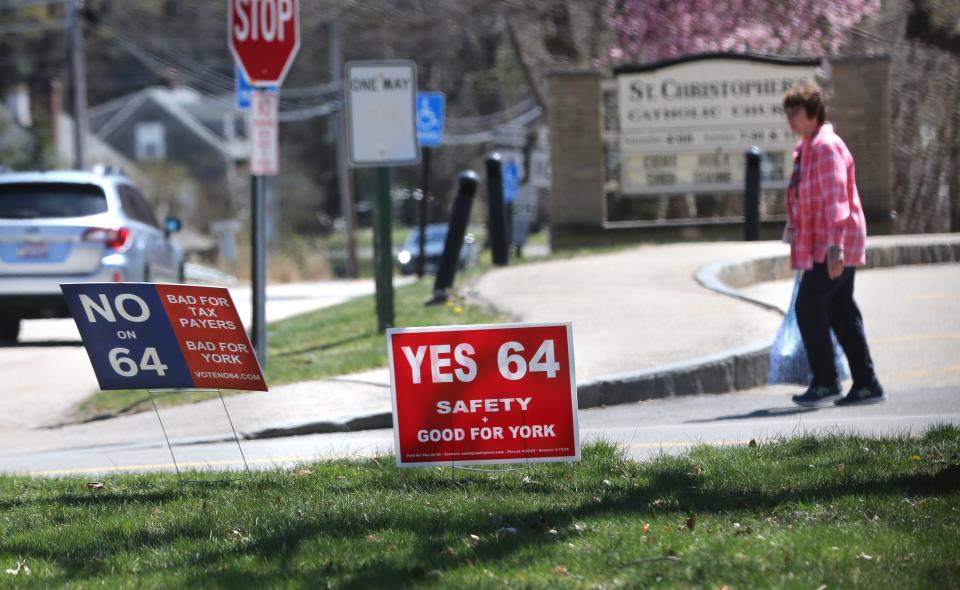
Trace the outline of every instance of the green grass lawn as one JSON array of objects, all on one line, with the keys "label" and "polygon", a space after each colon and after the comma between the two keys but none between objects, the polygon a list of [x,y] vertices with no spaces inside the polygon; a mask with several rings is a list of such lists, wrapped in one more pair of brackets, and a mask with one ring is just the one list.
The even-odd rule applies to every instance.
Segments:
[{"label": "green grass lawn", "polygon": [[[377,331],[374,297],[370,296],[356,299],[336,306],[273,323],[269,325],[267,381],[273,385],[339,375],[387,365],[385,336]],[[446,305],[424,306],[425,302],[431,298],[434,281],[432,276],[395,290],[396,327],[440,325],[491,323],[504,320],[503,316],[485,308],[457,298]]]},{"label": "green grass lawn", "polygon": [[539,464],[505,472],[453,471],[448,468],[397,470],[391,456],[376,460],[320,463],[284,471],[263,472],[225,487],[178,487],[175,475],[111,476],[103,480],[0,478],[0,569],[19,573],[0,574],[1,587],[220,588],[695,588],[960,588],[960,428],[942,425],[917,438],[803,437],[789,441],[734,448],[699,447],[680,457],[665,456],[643,463],[627,461],[612,447],[602,444],[585,447],[581,464]]},{"label": "green grass lawn", "polygon": [[[271,323],[268,328],[268,361],[265,376],[270,386],[340,375],[386,366],[386,337],[377,331],[375,301],[373,295],[354,299],[338,305]],[[503,316],[485,308],[460,299],[453,299],[448,305],[428,306],[423,305],[432,296],[433,276],[395,290],[396,325],[404,327],[438,325],[492,323],[505,320]],[[78,420],[150,410],[152,406],[145,390],[123,390],[117,391],[97,392],[80,404],[74,413],[74,419]],[[216,398],[216,392],[178,392],[156,396],[157,405],[163,407],[196,402]],[[225,390],[224,395],[239,393]],[[463,277],[456,284],[462,284]]]}]

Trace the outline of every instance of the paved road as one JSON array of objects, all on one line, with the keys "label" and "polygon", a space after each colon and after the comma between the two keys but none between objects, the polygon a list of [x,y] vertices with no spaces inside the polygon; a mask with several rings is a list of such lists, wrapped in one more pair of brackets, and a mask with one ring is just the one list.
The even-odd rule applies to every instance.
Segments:
[{"label": "paved road", "polygon": [[[641,460],[658,454],[680,452],[696,444],[723,445],[743,445],[754,439],[762,441],[808,433],[856,432],[870,435],[919,432],[938,422],[960,423],[960,383],[955,381],[951,387],[929,388],[890,387],[890,401],[883,404],[856,408],[827,407],[819,409],[798,408],[788,400],[795,388],[775,386],[731,394],[693,396],[621,406],[583,410],[579,416],[582,442],[604,440],[622,445],[630,457]],[[43,453],[24,456],[0,457],[0,471],[52,476],[84,474],[94,476],[120,471],[174,470],[169,450],[164,446],[158,427],[156,445],[124,445]],[[393,435],[391,430],[352,432],[242,442],[243,455],[252,469],[294,465],[323,459],[368,457],[392,453]],[[174,446],[174,452],[181,469],[218,469],[243,470],[243,460],[235,442]]]},{"label": "paved road", "polygon": [[[97,381],[81,343],[78,331],[72,319],[24,321],[19,346],[0,348],[0,443],[19,432],[31,430],[61,422],[73,407],[97,390]],[[354,297],[374,293],[373,281],[368,279],[351,281],[329,281],[268,286],[266,321],[274,321],[307,311],[333,305]],[[231,294],[247,326],[251,316],[251,292],[248,286],[230,287]],[[398,278],[398,284],[411,280]]]},{"label": "paved road", "polygon": [[[858,275],[857,297],[862,307],[878,371],[890,394],[888,403],[858,408],[797,409],[788,399],[798,388],[785,386],[765,387],[742,393],[688,397],[585,410],[579,414],[583,441],[602,439],[624,444],[630,456],[638,458],[685,449],[692,443],[743,444],[753,438],[763,439],[814,431],[854,431],[873,434],[920,431],[937,422],[960,423],[960,316],[955,307],[960,298],[960,264],[865,271]],[[106,473],[117,470],[145,471],[174,468],[157,426],[155,444],[78,449],[25,456],[0,456],[0,471],[54,475]],[[323,458],[366,456],[392,452],[393,439],[390,429],[352,433],[320,435],[242,442],[242,448],[250,465],[257,468],[294,464]],[[217,443],[176,447],[177,461],[191,467],[241,468],[243,464],[235,443]],[[790,283],[758,285],[754,294],[779,298],[789,294]]]},{"label": "paved road", "polygon": [[781,320],[777,313],[704,289],[694,277],[703,265],[723,260],[784,255],[788,252],[784,244],[768,242],[678,244],[637,248],[607,254],[550,261],[540,264],[508,267],[485,273],[474,286],[483,299],[498,304],[528,322],[572,321],[578,379],[587,379],[687,360],[756,343],[772,336]]},{"label": "paved road", "polygon": [[[878,373],[883,383],[893,387],[953,387],[960,399],[960,291],[960,264],[899,267],[858,272],[856,276],[855,297],[861,308],[867,334]],[[773,302],[788,301],[793,281],[760,284],[745,291],[750,294]]]}]

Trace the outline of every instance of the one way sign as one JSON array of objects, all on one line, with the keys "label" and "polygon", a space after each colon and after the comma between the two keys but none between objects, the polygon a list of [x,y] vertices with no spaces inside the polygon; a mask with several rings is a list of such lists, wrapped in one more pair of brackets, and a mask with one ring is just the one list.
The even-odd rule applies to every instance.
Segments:
[{"label": "one way sign", "polygon": [[416,135],[416,64],[408,60],[391,60],[387,61],[352,61],[345,64],[346,106],[350,162],[353,167],[414,165],[419,163],[419,152]]}]

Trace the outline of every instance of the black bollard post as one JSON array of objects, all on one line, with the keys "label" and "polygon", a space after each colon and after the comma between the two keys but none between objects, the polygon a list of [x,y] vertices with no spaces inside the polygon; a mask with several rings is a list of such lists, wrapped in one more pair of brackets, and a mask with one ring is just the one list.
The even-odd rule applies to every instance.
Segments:
[{"label": "black bollard post", "polygon": [[452,286],[458,266],[474,197],[479,183],[479,176],[471,170],[464,170],[458,176],[458,191],[453,203],[442,255],[437,271],[433,293],[433,297],[427,304],[434,304],[445,303],[448,299],[449,290]]},{"label": "black bollard post", "polygon": [[488,202],[488,239],[490,244],[493,264],[497,266],[506,266],[508,262],[509,247],[506,226],[506,209],[504,201],[501,156],[495,152],[488,155],[485,159],[485,163],[487,178]]},{"label": "black bollard post", "polygon": [[761,150],[755,146],[746,151],[745,190],[745,237],[745,241],[759,241],[760,217],[760,176]]}]

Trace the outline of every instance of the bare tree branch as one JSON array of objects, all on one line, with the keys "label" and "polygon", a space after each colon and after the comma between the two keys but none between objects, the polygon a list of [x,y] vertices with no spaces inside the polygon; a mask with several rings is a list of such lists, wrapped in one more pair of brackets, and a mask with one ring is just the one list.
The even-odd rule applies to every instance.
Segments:
[{"label": "bare tree branch", "polygon": [[912,0],[913,9],[908,16],[906,31],[906,38],[917,40],[925,44],[951,53],[960,56],[960,36],[955,29],[951,29],[945,25],[935,23],[932,12],[925,0]]},{"label": "bare tree branch", "polygon": [[542,108],[545,114],[547,107],[533,74],[529,65],[524,57],[512,20],[508,15],[506,19],[506,28],[510,45],[516,60],[520,67],[527,85],[538,105]]}]

